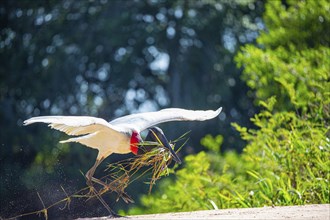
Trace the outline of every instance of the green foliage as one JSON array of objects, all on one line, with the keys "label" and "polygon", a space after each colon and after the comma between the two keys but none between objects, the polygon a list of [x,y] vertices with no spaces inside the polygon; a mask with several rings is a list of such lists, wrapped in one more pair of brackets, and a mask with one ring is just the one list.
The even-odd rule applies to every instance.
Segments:
[{"label": "green foliage", "polygon": [[208,135],[200,141],[210,152],[204,152],[186,157],[184,167],[176,172],[176,180],[166,180],[161,183],[158,190],[155,194],[142,197],[143,207],[131,209],[129,213],[181,211],[238,207],[245,207],[291,205],[298,205],[316,203],[329,203],[330,157],[329,120],[330,116],[329,73],[330,59],[329,38],[328,30],[330,19],[330,7],[327,1],[287,1],[287,5],[282,5],[281,1],[269,1],[266,6],[266,12],[264,17],[268,30],[258,38],[259,46],[246,45],[236,57],[237,64],[244,68],[242,77],[255,94],[256,102],[261,108],[260,112],[250,119],[256,127],[252,130],[232,122],[233,127],[241,134],[242,139],[248,142],[241,155],[231,151],[220,154],[219,150],[223,139]]},{"label": "green foliage", "polygon": [[202,138],[201,141],[201,145],[202,145],[208,149],[215,152],[219,152],[220,150],[220,146],[222,145],[223,141],[223,137],[222,135],[218,135],[215,137],[211,137],[213,136],[209,134]]},{"label": "green foliage", "polygon": [[[235,124],[236,129],[241,133],[242,137],[248,144],[242,155],[242,159],[247,162],[253,164],[253,170],[247,173],[257,180],[260,188],[252,189],[255,193],[255,196],[260,196],[265,200],[258,205],[268,204],[269,205],[288,205],[312,203],[324,203],[329,202],[329,190],[328,186],[330,167],[330,142],[328,138],[329,127],[325,125],[300,116],[293,112],[287,112],[273,113],[268,110],[264,110],[252,119],[254,123],[259,129],[252,129],[248,130]],[[271,109],[271,104],[266,106]],[[274,98],[270,100],[273,102]]]},{"label": "green foliage", "polygon": [[260,44],[260,48],[250,45],[243,47],[241,52],[236,56],[236,60],[239,66],[244,68],[242,77],[250,88],[256,91],[256,101],[265,100],[275,95],[277,99],[277,103],[276,110],[285,110],[299,109],[303,111],[310,111],[315,114],[321,113],[323,118],[329,118],[329,115],[324,115],[329,109],[323,110],[330,101],[330,83],[329,79],[330,53],[329,45],[330,7],[328,1],[289,1],[287,6],[282,5],[280,1],[269,1],[266,7],[266,12],[264,19],[267,25],[268,31],[263,32],[257,40]]}]

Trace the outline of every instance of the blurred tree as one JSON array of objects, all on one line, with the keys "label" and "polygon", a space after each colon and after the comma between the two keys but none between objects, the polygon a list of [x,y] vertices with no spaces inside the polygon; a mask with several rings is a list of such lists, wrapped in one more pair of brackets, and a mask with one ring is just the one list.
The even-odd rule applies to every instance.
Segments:
[{"label": "blurred tree", "polygon": [[[86,171],[95,156],[90,150],[80,147],[56,144],[62,134],[48,131],[42,126],[21,128],[22,121],[28,117],[42,115],[93,115],[107,119],[138,111],[153,110],[169,106],[202,109],[224,106],[224,113],[220,117],[221,123],[214,121],[207,124],[200,124],[194,127],[191,142],[194,147],[186,148],[188,152],[194,151],[204,133],[223,133],[225,146],[233,145],[238,149],[242,147],[242,143],[232,129],[228,129],[230,122],[235,121],[248,126],[248,118],[255,112],[246,93],[247,89],[239,78],[239,71],[232,62],[232,58],[240,44],[254,41],[257,35],[257,31],[263,28],[262,20],[258,17],[262,10],[263,2],[249,0],[239,1],[216,0],[212,1],[185,1],[181,0],[171,1],[154,0],[146,1],[76,1],[72,0],[52,1],[6,1],[2,3],[0,8],[1,21],[0,56],[2,63],[0,67],[0,124],[3,130],[0,134],[1,187],[1,209],[1,215],[7,215],[28,210],[24,201],[20,206],[16,203],[9,203],[39,187],[51,189],[54,185],[83,186],[83,180],[77,170]],[[181,134],[178,127],[174,130],[167,127],[169,136],[174,138]],[[31,211],[36,209],[36,202],[31,202]],[[33,191],[30,201],[38,199]],[[54,201],[53,195],[48,201]]]}]

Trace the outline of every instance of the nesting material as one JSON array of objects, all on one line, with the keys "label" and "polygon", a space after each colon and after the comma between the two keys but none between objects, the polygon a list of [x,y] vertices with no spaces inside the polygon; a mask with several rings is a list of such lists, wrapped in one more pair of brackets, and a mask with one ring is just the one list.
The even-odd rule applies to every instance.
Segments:
[{"label": "nesting material", "polygon": [[[101,195],[105,193],[110,193],[115,192],[117,195],[117,201],[121,198],[127,203],[135,202],[132,199],[125,191],[129,184],[138,179],[146,175],[150,176],[147,184],[149,184],[149,192],[151,192],[153,185],[163,176],[167,176],[170,172],[169,165],[171,164],[172,158],[170,151],[159,143],[145,141],[141,147],[147,149],[148,149],[148,146],[157,146],[150,149],[143,154],[115,163],[109,164],[107,169],[109,173],[108,175],[95,182],[103,186],[103,188],[99,190],[98,194]],[[186,133],[174,141],[170,143],[170,144],[174,150],[176,143],[185,139],[181,145],[176,151],[177,153],[189,139],[185,138]]]}]

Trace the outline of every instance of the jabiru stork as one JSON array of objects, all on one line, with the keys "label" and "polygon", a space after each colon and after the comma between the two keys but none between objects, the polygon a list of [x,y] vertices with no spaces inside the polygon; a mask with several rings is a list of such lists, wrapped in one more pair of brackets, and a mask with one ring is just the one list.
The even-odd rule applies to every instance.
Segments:
[{"label": "jabiru stork", "polygon": [[60,143],[77,142],[87,146],[98,150],[98,154],[94,164],[85,175],[87,179],[87,184],[91,186],[91,181],[99,182],[93,176],[96,169],[103,160],[113,153],[122,154],[132,153],[136,155],[145,152],[138,146],[144,142],[139,133],[149,128],[149,133],[146,138],[161,141],[162,145],[170,151],[174,160],[179,163],[181,162],[179,158],[172,149],[161,129],[152,126],[162,123],[172,121],[204,121],[214,118],[220,114],[222,109],[220,106],[216,111],[210,110],[189,110],[178,108],[169,108],[158,111],[133,114],[121,117],[108,122],[100,118],[85,116],[47,116],[33,117],[24,121],[23,125],[27,125],[39,122],[48,124],[50,128],[58,130],[72,136],[78,136],[60,142]]}]

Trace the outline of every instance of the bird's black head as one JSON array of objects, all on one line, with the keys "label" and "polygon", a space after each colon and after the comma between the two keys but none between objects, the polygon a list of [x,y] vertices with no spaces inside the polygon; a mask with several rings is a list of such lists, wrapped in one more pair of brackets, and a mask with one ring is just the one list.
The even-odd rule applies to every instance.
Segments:
[{"label": "bird's black head", "polygon": [[178,163],[181,163],[181,161],[179,157],[177,155],[172,148],[172,147],[165,136],[162,130],[158,127],[152,127],[147,130],[149,131],[145,140],[151,143],[154,142],[155,144],[146,145],[144,144],[139,145],[138,151],[137,154],[142,154],[150,151],[154,148],[159,146],[160,145],[166,148],[170,151],[171,154],[173,159]]}]

